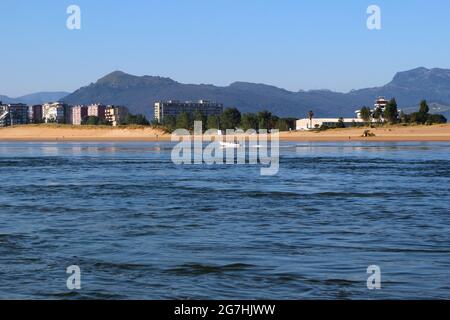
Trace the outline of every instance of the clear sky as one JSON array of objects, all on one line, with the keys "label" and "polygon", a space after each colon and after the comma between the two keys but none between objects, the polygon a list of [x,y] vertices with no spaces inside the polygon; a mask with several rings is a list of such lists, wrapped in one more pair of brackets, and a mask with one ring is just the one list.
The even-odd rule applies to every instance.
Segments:
[{"label": "clear sky", "polygon": [[[217,85],[227,85],[236,80],[271,84],[294,91],[323,88],[341,91],[386,84],[396,72],[420,66],[450,68],[450,1],[446,0],[248,0],[126,0],[0,0],[0,42],[0,94],[17,96],[38,91],[74,90],[91,82],[116,69],[139,75],[161,75],[186,83],[209,83]],[[367,8],[372,3],[381,7],[382,30],[369,31],[366,26]],[[68,30],[66,8],[74,3],[81,8],[81,30]]]}]

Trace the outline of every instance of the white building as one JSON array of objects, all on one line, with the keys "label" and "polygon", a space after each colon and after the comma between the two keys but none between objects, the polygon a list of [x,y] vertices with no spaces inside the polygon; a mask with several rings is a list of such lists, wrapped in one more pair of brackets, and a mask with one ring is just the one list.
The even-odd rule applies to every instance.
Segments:
[{"label": "white building", "polygon": [[[306,130],[319,129],[323,125],[330,127],[334,127],[340,122],[339,120],[341,119],[346,127],[349,127],[355,125],[361,125],[365,123],[361,116],[361,110],[356,110],[356,118],[323,118],[303,119],[297,120],[296,125],[296,130]],[[389,102],[383,97],[379,97],[375,102],[373,109],[371,111],[372,115],[378,109],[381,113],[381,121],[385,121],[383,117],[383,113],[385,109]],[[375,122],[378,120],[373,118],[371,121]],[[398,110],[399,114],[402,110]]]},{"label": "white building", "polygon": [[[372,115],[378,110],[380,113],[380,118],[379,120],[383,122],[387,120],[384,119],[384,113],[385,109],[389,102],[388,100],[387,100],[383,97],[378,97],[374,104],[373,109],[371,109],[371,113]],[[355,111],[357,118],[361,119],[361,110],[356,110],[358,111]],[[372,122],[376,122],[378,120],[376,119],[372,119]],[[399,109],[398,110],[399,115],[401,111],[400,109]]]},{"label": "white building", "polygon": [[105,112],[107,107],[104,105],[100,104],[96,103],[98,104],[92,104],[88,106],[88,116],[94,116],[99,118],[100,119],[105,119]]},{"label": "white building", "polygon": [[[382,115],[385,109],[385,108],[389,102],[389,101],[384,98],[384,97],[380,97],[375,101],[373,109],[371,109],[371,113],[373,114],[376,110],[382,111],[381,112]],[[357,118],[361,118],[361,110],[356,110],[358,111],[355,111]]]},{"label": "white building", "polygon": [[108,123],[109,123],[113,126],[117,126],[121,124],[125,119],[129,112],[127,108],[122,106],[114,106],[110,105],[106,107],[105,115],[106,119]]},{"label": "white building", "polygon": [[66,110],[67,106],[62,103],[57,102],[53,103],[47,103],[42,106],[42,116],[45,123],[64,123],[66,120]]},{"label": "white building", "polygon": [[330,127],[335,127],[339,123],[341,119],[346,127],[349,127],[356,124],[362,124],[365,122],[359,118],[313,118],[312,120],[304,118],[306,119],[301,119],[296,121],[296,130],[306,130],[319,129],[323,125]]}]

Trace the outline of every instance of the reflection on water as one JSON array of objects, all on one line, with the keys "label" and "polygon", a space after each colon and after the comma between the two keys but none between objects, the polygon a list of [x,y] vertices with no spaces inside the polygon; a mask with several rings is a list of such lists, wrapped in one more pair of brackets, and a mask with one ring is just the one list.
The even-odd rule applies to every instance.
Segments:
[{"label": "reflection on water", "polygon": [[[279,175],[272,177],[261,177],[257,165],[176,166],[169,160],[173,144],[167,143],[0,143],[0,298],[224,298],[235,299],[260,298],[289,299],[312,298],[337,299],[352,298],[374,299],[391,298],[449,298],[450,284],[448,273],[450,266],[450,144],[446,143],[282,143]],[[80,265],[82,272],[82,291],[75,293],[67,292],[65,269],[72,264]],[[380,265],[382,272],[382,290],[370,291],[366,288],[367,266]]]}]

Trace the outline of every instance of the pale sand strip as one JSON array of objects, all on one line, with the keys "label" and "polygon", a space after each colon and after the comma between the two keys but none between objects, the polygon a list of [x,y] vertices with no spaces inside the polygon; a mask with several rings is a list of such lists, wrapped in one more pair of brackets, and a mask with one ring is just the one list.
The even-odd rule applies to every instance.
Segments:
[{"label": "pale sand strip", "polygon": [[[4,128],[0,128],[0,141],[170,141],[171,135],[163,132],[162,130],[148,127],[144,128],[123,128],[101,127],[83,127],[61,126],[37,125],[30,125],[26,126],[21,126]],[[443,125],[423,126],[395,126],[379,128],[359,128],[333,129],[321,132],[284,132],[280,133],[280,140],[285,141],[450,141],[450,124]],[[369,130],[376,135],[374,137],[366,138],[362,137],[365,130]]]}]

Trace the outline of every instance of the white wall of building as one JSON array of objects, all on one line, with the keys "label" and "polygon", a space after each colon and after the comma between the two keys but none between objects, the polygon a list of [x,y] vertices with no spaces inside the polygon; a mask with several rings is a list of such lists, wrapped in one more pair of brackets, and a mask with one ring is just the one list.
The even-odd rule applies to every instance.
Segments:
[{"label": "white wall of building", "polygon": [[[314,129],[319,128],[324,124],[330,126],[336,125],[339,121],[339,118],[313,118],[312,120],[308,119],[301,119],[296,121],[296,130],[310,130]],[[344,124],[347,126],[360,123],[361,124],[365,122],[361,119],[355,118],[344,118]]]}]

